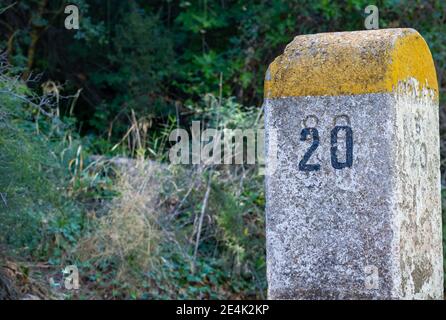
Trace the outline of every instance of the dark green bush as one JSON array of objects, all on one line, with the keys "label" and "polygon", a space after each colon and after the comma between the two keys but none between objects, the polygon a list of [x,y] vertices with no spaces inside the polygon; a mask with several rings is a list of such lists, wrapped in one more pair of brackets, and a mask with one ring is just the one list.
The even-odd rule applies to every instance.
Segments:
[{"label": "dark green bush", "polygon": [[11,69],[2,63],[0,78],[0,190],[1,194],[0,207],[0,242],[8,244],[20,251],[38,256],[47,257],[56,255],[66,242],[73,242],[81,227],[81,213],[77,205],[67,197],[68,183],[68,173],[63,161],[69,154],[69,148],[65,148],[65,156],[60,155],[61,137],[63,129],[57,117],[47,117],[41,114],[39,120],[37,114],[44,112],[44,108],[51,108],[51,98],[39,97],[34,95],[17,76],[11,75]]}]

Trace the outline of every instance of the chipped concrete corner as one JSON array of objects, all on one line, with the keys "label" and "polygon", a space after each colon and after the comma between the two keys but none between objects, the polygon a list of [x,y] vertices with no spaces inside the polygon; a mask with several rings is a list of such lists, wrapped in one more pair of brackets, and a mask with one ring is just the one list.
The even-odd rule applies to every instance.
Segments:
[{"label": "chipped concrete corner", "polygon": [[[267,160],[272,158],[270,145],[277,145],[275,171],[266,177],[266,194],[268,294],[270,299],[443,299],[443,273],[440,180],[438,93],[435,71],[429,49],[420,35],[412,29],[388,29],[380,30],[325,34],[296,37],[281,56],[269,67],[265,83],[265,119]],[[269,141],[268,131],[276,133],[277,141]],[[333,77],[346,83],[331,82]],[[367,73],[374,81],[360,73]],[[372,67],[379,64],[379,69]]]}]

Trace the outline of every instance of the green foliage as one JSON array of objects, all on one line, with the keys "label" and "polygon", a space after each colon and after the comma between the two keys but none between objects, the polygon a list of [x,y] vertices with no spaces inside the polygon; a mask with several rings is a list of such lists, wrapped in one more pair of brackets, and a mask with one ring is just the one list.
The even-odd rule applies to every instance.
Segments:
[{"label": "green foliage", "polygon": [[0,242],[12,245],[20,251],[33,254],[38,257],[60,256],[60,250],[73,243],[80,232],[81,224],[81,212],[75,203],[67,199],[65,192],[68,186],[67,174],[64,170],[63,163],[56,153],[62,128],[57,118],[36,120],[39,109],[48,106],[45,101],[35,96],[17,79],[7,74],[8,69],[2,65],[0,79],[0,190],[1,194],[0,213]]},{"label": "green foliage", "polygon": [[[156,114],[160,115],[165,114],[166,104],[162,95],[162,81],[172,71],[173,59],[172,45],[168,35],[160,26],[160,22],[156,15],[148,14],[133,7],[131,12],[125,15],[122,20],[115,28],[115,33],[108,46],[104,69],[91,73],[91,83],[102,90],[110,90],[115,93],[115,97],[106,104],[102,104],[95,113],[90,122],[94,127],[100,130],[109,126],[109,121],[118,115],[121,110],[134,110],[145,115]],[[123,135],[125,128],[118,122],[114,122],[114,135]]]}]

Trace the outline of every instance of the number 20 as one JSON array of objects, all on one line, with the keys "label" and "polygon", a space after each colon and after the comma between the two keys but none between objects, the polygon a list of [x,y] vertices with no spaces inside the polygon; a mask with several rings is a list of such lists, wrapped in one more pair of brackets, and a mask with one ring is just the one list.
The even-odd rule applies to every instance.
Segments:
[{"label": "number 20", "polygon": [[[348,126],[335,126],[331,131],[331,163],[334,169],[340,169],[352,167],[353,161],[353,134],[352,129]],[[320,170],[320,164],[309,164],[307,163],[312,155],[319,145],[319,134],[317,128],[305,128],[301,130],[300,139],[302,141],[306,141],[309,136],[312,136],[312,143],[311,145],[304,155],[302,159],[299,163],[299,171],[316,171]],[[346,135],[346,158],[345,162],[340,162],[337,156],[338,146],[337,148],[338,135],[340,130],[344,130]]]}]

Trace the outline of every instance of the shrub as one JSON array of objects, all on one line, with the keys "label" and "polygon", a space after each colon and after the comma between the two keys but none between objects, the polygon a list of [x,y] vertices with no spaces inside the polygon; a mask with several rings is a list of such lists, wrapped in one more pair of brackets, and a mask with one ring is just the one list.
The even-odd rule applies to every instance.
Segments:
[{"label": "shrub", "polygon": [[[57,154],[59,147],[63,144],[61,136],[66,132],[60,124],[59,118],[51,115],[55,111],[51,97],[41,97],[34,95],[2,59],[0,63],[0,193],[0,242],[8,244],[20,251],[31,253],[35,255],[48,257],[53,254],[58,255],[62,246],[74,240],[81,227],[81,213],[78,206],[73,201],[67,200],[66,193],[68,189],[68,173],[63,166],[62,157]],[[66,155],[71,154],[66,147]]]}]

